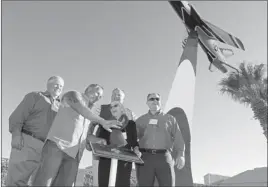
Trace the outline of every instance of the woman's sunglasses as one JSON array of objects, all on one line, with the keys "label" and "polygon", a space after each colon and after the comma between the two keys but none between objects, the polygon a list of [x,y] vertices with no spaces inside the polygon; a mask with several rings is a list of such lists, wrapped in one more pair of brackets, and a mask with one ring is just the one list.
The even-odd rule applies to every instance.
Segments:
[{"label": "woman's sunglasses", "polygon": [[119,104],[114,104],[116,105],[111,105],[111,108],[115,108],[119,106]]},{"label": "woman's sunglasses", "polygon": [[161,99],[159,98],[151,98],[147,100],[151,101],[155,101],[153,100],[159,101]]}]

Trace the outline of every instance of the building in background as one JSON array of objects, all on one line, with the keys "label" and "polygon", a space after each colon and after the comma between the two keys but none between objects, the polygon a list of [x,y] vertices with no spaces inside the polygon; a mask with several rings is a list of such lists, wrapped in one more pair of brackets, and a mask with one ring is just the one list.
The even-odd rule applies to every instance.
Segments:
[{"label": "building in background", "polygon": [[209,173],[205,175],[204,178],[204,184],[206,185],[210,185],[216,182],[225,180],[231,177],[225,176],[224,176],[216,174],[211,174]]},{"label": "building in background", "polygon": [[264,186],[268,186],[267,179],[267,167],[262,167],[258,168],[255,168],[251,170],[248,170],[231,177],[224,176],[220,175],[212,174],[208,174],[204,176],[204,182],[205,182],[204,186],[222,187],[237,186],[252,186],[257,186],[259,187]]},{"label": "building in background", "polygon": [[267,167],[261,167],[259,168],[255,168],[251,170],[248,170],[229,178],[225,180],[214,183],[213,186],[225,187],[228,186],[244,186],[242,187],[251,186],[257,186],[259,187],[264,186],[268,186],[267,179]]}]

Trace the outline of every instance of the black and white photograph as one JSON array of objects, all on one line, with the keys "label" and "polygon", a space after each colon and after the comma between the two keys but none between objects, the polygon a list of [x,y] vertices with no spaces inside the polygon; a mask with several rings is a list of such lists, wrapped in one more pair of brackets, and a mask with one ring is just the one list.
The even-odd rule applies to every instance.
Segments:
[{"label": "black and white photograph", "polygon": [[140,1],[42,0],[38,1],[28,0],[1,0],[1,186],[59,186],[94,187],[157,186],[172,187],[183,186],[188,187],[267,186],[267,1]]}]

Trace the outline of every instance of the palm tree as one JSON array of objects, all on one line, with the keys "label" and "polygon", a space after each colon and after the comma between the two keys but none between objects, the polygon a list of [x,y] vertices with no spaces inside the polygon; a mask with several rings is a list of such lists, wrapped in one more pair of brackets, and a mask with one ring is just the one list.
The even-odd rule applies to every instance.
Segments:
[{"label": "palm tree", "polygon": [[267,140],[267,75],[265,78],[266,71],[265,66],[267,65],[263,64],[256,65],[248,64],[246,66],[246,62],[242,62],[239,67],[238,72],[230,72],[227,77],[222,79],[219,83],[221,87],[220,91],[222,94],[226,94],[230,96],[233,100],[246,105],[246,106],[250,106],[254,114],[254,119],[258,120],[263,130],[263,133]]}]

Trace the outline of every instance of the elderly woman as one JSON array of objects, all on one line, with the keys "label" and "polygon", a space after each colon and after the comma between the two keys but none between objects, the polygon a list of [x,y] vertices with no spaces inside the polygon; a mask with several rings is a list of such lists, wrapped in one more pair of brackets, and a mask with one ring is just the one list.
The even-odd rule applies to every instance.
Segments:
[{"label": "elderly woman", "polygon": [[[122,104],[117,101],[113,101],[110,106],[111,106],[111,112],[114,118],[122,122],[122,128],[119,130],[114,128],[111,133],[107,131],[100,127],[98,137],[106,140],[107,144],[113,146],[120,147],[124,146],[124,147],[129,149],[133,149],[135,153],[139,156],[141,155],[138,148],[137,136],[136,125],[133,120],[129,120],[125,114],[125,110]],[[118,163],[116,181],[116,187],[123,186],[125,187],[130,186],[130,179],[132,167],[132,163],[119,160]],[[108,187],[110,169],[111,159],[102,157],[100,157],[99,162],[98,173],[98,177],[99,187]]]}]

